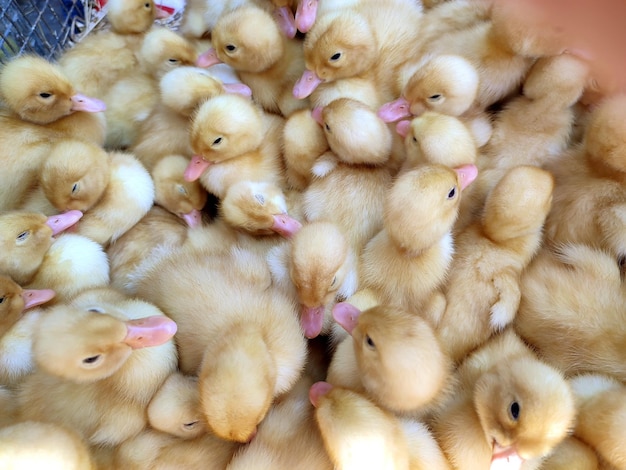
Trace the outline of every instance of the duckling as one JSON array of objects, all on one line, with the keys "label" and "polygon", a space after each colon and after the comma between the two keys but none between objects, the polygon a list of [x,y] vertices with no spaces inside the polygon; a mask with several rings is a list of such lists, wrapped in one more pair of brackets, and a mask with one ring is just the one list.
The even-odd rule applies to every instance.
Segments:
[{"label": "duckling", "polygon": [[194,439],[207,431],[206,426],[202,419],[199,397],[197,377],[186,376],[178,372],[173,372],[164,382],[154,395],[147,408],[148,421],[154,429],[185,439]]},{"label": "duckling", "polygon": [[19,419],[37,419],[64,424],[79,432],[86,441],[95,446],[114,446],[139,433],[147,425],[146,406],[163,382],[176,369],[176,350],[172,339],[177,325],[153,305],[143,301],[129,298],[109,288],[86,290],[68,304],[51,307],[38,321],[33,340],[33,351],[37,369],[24,380],[18,394]]},{"label": "duckling", "polygon": [[358,4],[361,0],[324,0],[320,6],[319,0],[301,0],[298,3],[295,15],[296,28],[303,33],[307,33],[313,25],[319,12],[320,16],[330,11],[338,11],[343,8],[347,8]]},{"label": "duckling", "polygon": [[[456,235],[456,248],[445,289],[447,307],[437,328],[437,335],[454,361],[459,361],[491,336],[512,323],[518,310],[521,293],[519,284],[521,273],[530,262],[539,249],[542,241],[542,229],[545,218],[550,209],[554,182],[550,173],[537,167],[529,166],[517,166],[508,171],[488,196],[481,219]],[[480,296],[475,295],[478,289]]]},{"label": "duckling", "polygon": [[26,310],[51,300],[55,294],[54,290],[48,289],[39,290],[31,289],[24,289],[8,276],[0,274],[0,337],[10,330],[21,317]]},{"label": "duckling", "polygon": [[565,470],[574,468],[581,470],[596,470],[600,469],[598,457],[595,451],[577,438],[573,436],[569,436],[562,441],[546,459],[545,458],[540,467],[541,470]]},{"label": "duckling", "polygon": [[185,177],[189,182],[199,178],[204,187],[219,198],[223,198],[231,185],[238,181],[244,180],[270,182],[282,186],[282,163],[280,159],[280,138],[284,119],[265,113],[246,98],[233,94],[224,94],[205,101],[199,108],[193,119],[190,131],[191,146],[195,154],[185,172]]},{"label": "duckling", "polygon": [[33,421],[25,421],[0,428],[0,466],[7,469],[30,468],[46,468],[52,470],[93,470],[97,468],[86,443],[77,432],[58,424]]},{"label": "duckling", "polygon": [[399,121],[397,128],[397,132],[404,137],[405,159],[401,170],[408,170],[422,164],[431,163],[438,163],[452,168],[470,164],[476,164],[477,158],[477,143],[465,124],[455,117],[432,111],[428,111],[410,121]]},{"label": "duckling", "polygon": [[75,88],[76,84],[68,78],[58,66],[41,57],[30,55],[25,55],[12,59],[0,72],[0,95],[9,113],[21,119],[58,132],[63,135],[89,140],[100,145],[104,142],[105,123],[104,118],[100,113],[107,107],[104,102],[77,92]]},{"label": "duckling", "polygon": [[289,38],[294,38],[297,32],[297,29],[295,17],[296,12],[301,0],[271,0],[275,7],[273,13],[280,28],[284,35]]},{"label": "duckling", "polygon": [[272,249],[268,254],[268,260],[274,281],[281,286],[288,284],[293,290],[301,307],[300,322],[306,338],[316,338],[319,334],[328,332],[332,321],[330,307],[339,299],[349,298],[357,290],[358,278],[355,254],[350,248],[342,230],[335,224],[323,221],[307,223],[294,235],[289,243]]},{"label": "duckling", "polygon": [[262,106],[265,111],[280,114],[287,117],[297,110],[308,108],[308,100],[296,99],[292,93],[293,86],[304,70],[304,61],[301,42],[287,37],[281,32],[279,26],[268,12],[253,5],[247,5],[228,12],[219,18],[211,34],[213,47],[199,57],[198,64],[206,67],[222,61],[235,69],[243,82],[250,87],[255,101]]},{"label": "duckling", "polygon": [[362,78],[374,84],[378,92],[377,102],[366,102],[376,108],[392,98],[392,84],[398,69],[407,58],[412,56],[414,47],[419,37],[419,26],[422,15],[420,6],[414,2],[396,1],[375,2],[368,0],[362,0],[355,4],[318,16],[313,26],[307,34],[303,45],[306,69],[294,86],[293,91],[295,97],[301,99],[308,97],[315,91],[316,95],[311,97],[312,104],[316,106],[328,103],[323,97],[325,88],[332,90],[335,86],[335,82],[353,78]]},{"label": "duckling", "polygon": [[327,451],[335,467],[339,469],[373,468],[388,469],[409,469],[409,455],[407,443],[398,419],[390,413],[380,408],[365,397],[353,391],[336,387],[326,382],[317,382],[310,388],[310,398],[315,408],[315,418],[321,433]]},{"label": "duckling", "polygon": [[624,397],[626,397],[626,386],[618,380],[612,377],[595,374],[584,374],[571,379],[571,383],[576,399],[578,413],[574,435],[587,444],[593,447],[604,460],[616,468],[621,469],[626,468],[626,445],[624,430],[624,422],[626,415],[626,406],[624,406]]},{"label": "duckling", "polygon": [[338,303],[333,308],[333,317],[352,336],[355,359],[363,386],[368,395],[381,406],[395,413],[406,413],[423,416],[435,409],[451,389],[452,383],[452,362],[443,349],[430,325],[420,316],[399,307],[384,305],[373,307],[362,312],[349,303]]},{"label": "duckling", "polygon": [[[213,247],[175,250],[154,263],[138,283],[137,295],[158,305],[178,323],[179,367],[184,374],[198,374],[201,408],[211,431],[223,439],[239,442],[248,442],[266,414],[274,397],[289,390],[301,375],[306,355],[306,344],[298,322],[296,304],[278,289],[272,286],[267,266],[263,257],[236,245],[231,248],[215,252]],[[197,289],[190,289],[189,279],[212,281],[199,283]]]},{"label": "duckling", "polygon": [[[548,361],[570,375],[587,372],[608,374],[624,381],[626,377],[624,339],[626,332],[622,321],[623,315],[622,300],[626,294],[622,284],[621,261],[603,251],[584,244],[566,244],[556,252],[544,247],[524,272],[521,279],[521,301],[514,323],[516,331]],[[556,336],[560,341],[553,341]]]},{"label": "duckling", "polygon": [[75,139],[63,139],[53,144],[47,158],[40,169],[39,186],[27,196],[21,206],[22,210],[51,214],[73,210],[86,212],[96,205],[105,192],[109,183],[110,163],[109,155],[104,151],[102,147],[88,142]]},{"label": "duckling", "polygon": [[[511,167],[519,165],[529,165],[544,166],[552,160],[559,160],[562,153],[569,147],[574,119],[574,104],[579,100],[587,81],[589,65],[569,53],[556,56],[538,59],[530,70],[524,82],[521,95],[509,100],[493,120],[493,133],[487,145],[481,149],[480,175],[464,200],[461,211],[470,216],[480,212],[487,194]],[[460,219],[459,227],[466,222]]]},{"label": "duckling", "polygon": [[312,115],[309,110],[301,110],[293,113],[286,119],[282,134],[283,153],[285,164],[285,176],[287,184],[290,188],[300,191],[305,190],[313,179],[312,169],[318,157],[325,153],[329,148],[324,132]]},{"label": "duckling", "polygon": [[432,421],[434,435],[453,468],[466,469],[499,468],[507,463],[518,468],[535,468],[571,431],[575,418],[575,405],[571,388],[559,370],[539,360],[511,329],[507,329],[465,359],[458,370],[460,384],[447,405]]},{"label": "duckling", "polygon": [[151,170],[155,190],[154,203],[157,204],[183,219],[191,227],[196,227],[202,223],[202,216],[201,212],[207,201],[208,194],[198,181],[192,182],[186,181],[183,176],[189,160],[181,155],[168,155],[159,160]]},{"label": "duckling", "polygon": [[302,226],[300,222],[288,214],[289,208],[283,191],[278,187],[270,183],[247,181],[240,181],[229,188],[225,196],[221,201],[219,207],[219,213],[223,220],[233,227],[242,229],[253,235],[264,235],[277,234],[288,239],[299,231]]},{"label": "duckling", "polygon": [[402,306],[410,311],[427,299],[445,281],[454,250],[451,230],[457,216],[461,192],[476,177],[476,167],[472,165],[451,169],[442,165],[431,164],[422,166],[398,176],[385,197],[384,227],[366,245],[360,259],[360,285],[374,290],[382,303]]},{"label": "duckling", "polygon": [[449,463],[428,427],[425,423],[409,418],[400,418],[400,423],[407,441],[409,456],[409,468],[412,470],[424,470],[428,469],[439,470],[450,470],[451,468]]},{"label": "duckling", "polygon": [[183,468],[191,470],[223,470],[231,459],[238,448],[238,444],[220,439],[211,434],[204,434],[194,439],[184,439],[147,428],[137,435],[125,441],[115,449],[113,460],[114,464],[109,468],[122,468],[130,470],[165,470],[175,468]]},{"label": "duckling", "polygon": [[609,96],[593,110],[589,118],[582,145],[577,149],[554,162],[549,167],[557,176],[553,207],[546,220],[545,239],[550,246],[557,246],[564,243],[583,243],[606,250],[618,258],[626,253],[626,242],[624,238],[622,210],[625,199],[624,187],[626,168],[622,155],[626,145],[626,128],[624,124],[626,94]]},{"label": "duckling", "polygon": [[165,18],[170,15],[159,5],[150,0],[146,1],[140,0],[126,1],[128,0],[109,0],[107,3],[107,12],[106,17],[111,27],[111,31],[120,34],[134,34],[146,32],[152,27],[155,20]]},{"label": "duckling", "polygon": [[251,468],[262,469],[285,469],[303,470],[313,468],[323,470],[331,470],[333,466],[324,447],[319,429],[314,420],[314,409],[309,399],[309,389],[314,382],[310,377],[304,375],[287,394],[278,398],[260,425],[257,433],[252,441],[236,453],[226,468],[230,470],[243,470]]}]

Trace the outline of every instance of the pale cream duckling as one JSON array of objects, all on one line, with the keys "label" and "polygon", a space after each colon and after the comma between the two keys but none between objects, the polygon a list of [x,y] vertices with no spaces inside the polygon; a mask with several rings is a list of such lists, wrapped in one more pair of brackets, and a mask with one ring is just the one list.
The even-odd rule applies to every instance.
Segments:
[{"label": "pale cream duckling", "polygon": [[603,373],[626,381],[626,349],[624,345],[626,330],[623,323],[625,290],[622,282],[621,261],[603,251],[584,244],[562,245],[556,253],[544,247],[524,272],[521,281],[521,299],[514,325],[520,336],[537,350],[545,359],[570,375],[588,372]]},{"label": "pale cream duckling", "polygon": [[231,185],[242,180],[269,182],[282,186],[282,163],[280,157],[280,140],[284,119],[265,113],[248,99],[234,94],[224,94],[205,101],[199,108],[193,119],[190,131],[191,146],[195,154],[185,172],[185,177],[189,182],[199,178],[203,186],[211,193],[222,199]]},{"label": "pale cream duckling", "polygon": [[268,112],[280,114],[287,117],[297,110],[308,108],[308,100],[301,100],[294,97],[292,91],[293,86],[304,70],[304,60],[301,41],[287,38],[280,30],[279,26],[268,12],[253,5],[248,5],[229,12],[219,18],[211,34],[213,47],[199,57],[198,64],[202,66],[208,66],[221,62],[226,63],[236,70],[243,83],[249,86],[255,101]]},{"label": "pale cream duckling", "polygon": [[134,273],[146,258],[151,258],[153,253],[181,246],[187,238],[189,231],[189,225],[181,218],[158,206],[153,206],[143,218],[128,231],[114,242],[110,244],[107,250],[111,268],[111,285],[117,289],[130,295],[134,295]]},{"label": "pale cream duckling", "polygon": [[290,243],[273,248],[268,254],[268,261],[274,282],[281,286],[288,292],[294,292],[301,307],[300,322],[304,335],[308,338],[315,338],[320,334],[329,332],[332,321],[330,309],[337,300],[343,300],[354,294],[358,285],[358,277],[356,257],[340,227],[331,222],[317,221],[305,224],[291,239]]},{"label": "pale cream duckling", "polygon": [[624,227],[624,205],[626,201],[626,162],[624,158],[626,146],[626,135],[625,114],[626,95],[618,94],[606,98],[590,114],[582,145],[576,150],[555,161],[549,168],[556,174],[557,185],[555,189],[553,208],[546,221],[545,238],[547,243],[557,246],[564,243],[584,243],[591,246],[607,250],[617,258],[626,254],[626,241]]},{"label": "pale cream duckling", "polygon": [[[180,369],[184,374],[198,374],[201,407],[209,428],[219,437],[230,441],[245,442],[249,441],[269,409],[273,398],[289,390],[301,375],[306,355],[306,344],[298,321],[296,303],[272,285],[265,260],[253,251],[234,246],[225,253],[211,246],[206,249],[183,249],[172,252],[155,262],[138,283],[137,294],[159,306],[178,323],[177,339]],[[190,279],[200,283],[196,289],[191,288]]]},{"label": "pale cream duckling", "polygon": [[176,349],[172,339],[177,325],[152,304],[129,297],[109,288],[84,291],[68,304],[52,307],[38,320],[33,339],[33,351],[37,369],[23,381],[18,395],[19,409],[18,417],[23,420],[36,419],[63,424],[79,432],[91,445],[114,446],[139,433],[147,424],[146,407],[163,382],[176,369]]},{"label": "pale cream duckling", "polygon": [[517,166],[508,171],[488,196],[481,220],[470,225],[455,236],[455,253],[444,290],[447,301],[445,312],[436,327],[437,335],[446,351],[457,362],[463,359],[470,351],[513,322],[518,308],[521,295],[520,278],[523,271],[540,248],[543,236],[542,229],[545,218],[550,209],[554,182],[550,173],[537,167],[529,166]]},{"label": "pale cream duckling", "polygon": [[345,470],[362,468],[393,469],[409,469],[409,454],[407,441],[399,421],[394,415],[380,408],[364,396],[350,390],[336,387],[326,382],[317,382],[310,388],[310,398],[315,408],[315,416],[326,449],[335,468]]},{"label": "pale cream duckling", "polygon": [[10,470],[29,468],[44,468],[52,470],[96,470],[97,467],[86,443],[77,432],[59,424],[31,421],[25,421],[0,428],[0,466],[5,469]]},{"label": "pale cream duckling", "polygon": [[197,377],[187,376],[175,371],[165,381],[154,395],[147,408],[148,422],[153,428],[162,432],[168,433],[183,439],[193,439],[205,433],[207,429],[203,419],[201,411]]},{"label": "pale cream duckling", "polygon": [[58,66],[41,57],[30,55],[25,55],[12,59],[0,72],[0,96],[8,111],[21,119],[56,131],[65,136],[87,139],[100,145],[104,142],[105,122],[103,116],[97,113],[106,110],[104,102],[77,92],[73,81],[68,78]]},{"label": "pale cream duckling", "polygon": [[447,115],[432,111],[428,111],[410,121],[401,121],[397,126],[397,132],[404,138],[405,160],[402,169],[407,170],[428,163],[437,163],[453,168],[469,164],[476,164],[477,158],[477,146],[474,138],[465,124],[456,117]]},{"label": "pale cream duckling", "polygon": [[594,448],[603,459],[615,468],[620,470],[626,468],[626,434],[624,428],[626,421],[626,385],[613,377],[596,374],[587,374],[572,378],[570,382],[575,396],[578,411],[574,435],[587,444]]},{"label": "pale cream duckling", "polygon": [[479,83],[479,76],[477,70],[469,61],[458,55],[446,54],[428,56],[415,72],[409,77],[403,85],[400,98],[385,104],[379,108],[378,115],[386,122],[393,122],[414,116],[419,116],[427,111],[431,111],[459,118],[470,130],[478,147],[483,146],[490,138],[492,129],[488,116],[475,104]]},{"label": "pale cream duckling", "polygon": [[461,211],[465,213],[457,225],[462,227],[470,217],[480,211],[489,192],[510,168],[519,165],[529,165],[544,166],[554,161],[556,165],[564,151],[569,147],[575,117],[574,104],[579,100],[588,78],[588,65],[580,59],[570,54],[561,55],[538,59],[530,70],[524,82],[521,95],[508,101],[493,120],[493,133],[487,145],[482,148],[479,164],[479,176],[464,200]]},{"label": "pale cream duckling", "polygon": [[151,170],[151,175],[154,182],[155,193],[154,202],[181,218],[191,227],[196,227],[202,223],[202,209],[208,200],[208,194],[198,181],[192,182],[184,180],[184,172],[189,162],[187,158],[181,155],[168,155],[159,160]]},{"label": "pale cream duckling", "polygon": [[364,79],[375,85],[377,92],[377,101],[365,103],[376,108],[393,97],[392,86],[398,69],[407,58],[412,56],[419,37],[419,26],[422,15],[420,6],[414,2],[408,2],[400,0],[379,1],[361,0],[355,5],[347,6],[334,12],[329,12],[317,18],[312,28],[307,34],[303,45],[306,69],[293,88],[295,98],[303,99],[315,92],[311,99],[313,106],[324,105],[331,101],[324,97],[325,93],[335,94],[331,90],[343,81],[355,79]]},{"label": "pale cream duckling", "polygon": [[281,470],[305,470],[310,469],[331,470],[333,466],[324,447],[319,429],[314,420],[314,408],[309,399],[309,389],[314,381],[306,375],[302,377],[287,394],[278,398],[260,425],[257,433],[252,441],[244,447],[240,448],[228,465],[226,470],[245,470],[251,468],[268,470],[272,469]]},{"label": "pale cream duckling", "polygon": [[[382,305],[362,311],[348,303],[338,303],[333,308],[333,317],[352,336],[351,340],[354,350],[355,364],[365,392],[380,406],[395,413],[425,416],[434,410],[445,398],[453,385],[452,374],[452,362],[436,337],[432,327],[421,316],[398,307]],[[333,383],[330,371],[328,381]]]},{"label": "pale cream duckling", "polygon": [[569,436],[562,441],[546,459],[544,459],[540,467],[541,470],[568,470],[574,468],[578,470],[599,470],[601,469],[598,457],[594,449],[590,447],[574,436]]},{"label": "pale cream duckling", "polygon": [[192,116],[199,105],[205,100],[226,92],[238,93],[249,97],[251,93],[248,87],[238,82],[238,78],[222,73],[216,73],[215,69],[228,67],[223,64],[204,69],[196,67],[180,66],[166,73],[159,82],[160,100],[145,121],[141,123],[137,137],[130,149],[142,162],[150,170],[158,160],[167,155],[180,154],[190,157],[192,152],[189,140],[189,129]]},{"label": "pale cream duckling", "polygon": [[41,290],[29,289],[24,289],[8,276],[0,274],[0,338],[15,325],[23,315],[26,310],[49,301],[54,297],[55,293],[52,289]]},{"label": "pale cream duckling", "polygon": [[264,182],[240,181],[229,188],[225,196],[220,202],[218,212],[225,222],[236,229],[240,229],[255,236],[260,236],[276,234],[286,238],[292,237],[303,226],[300,222],[288,214],[289,208],[285,195],[281,189],[273,184]]},{"label": "pale cream duckling", "polygon": [[494,338],[467,358],[459,367],[460,386],[454,393],[449,403],[436,417],[432,423],[434,434],[454,469],[460,469],[511,468],[538,468],[542,458],[546,456],[570,433],[574,423],[576,410],[571,388],[559,370],[539,360],[534,353],[509,329]]},{"label": "pale cream duckling", "polygon": [[451,229],[457,217],[462,190],[476,178],[476,167],[472,165],[452,169],[442,165],[430,164],[404,173],[397,178],[387,194],[385,201],[384,228],[367,243],[360,259],[360,285],[375,292],[381,303],[402,306],[408,310],[412,310],[428,299],[435,290],[440,287],[446,278],[454,250]]}]

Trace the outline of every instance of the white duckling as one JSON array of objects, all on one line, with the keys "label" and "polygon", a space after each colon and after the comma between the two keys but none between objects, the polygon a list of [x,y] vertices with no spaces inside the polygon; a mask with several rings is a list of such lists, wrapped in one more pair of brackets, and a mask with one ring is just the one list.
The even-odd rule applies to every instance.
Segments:
[{"label": "white duckling", "polygon": [[68,304],[53,307],[40,317],[34,333],[33,351],[37,369],[24,380],[18,394],[19,419],[39,419],[63,424],[79,432],[91,445],[114,446],[139,433],[147,424],[146,407],[156,391],[176,367],[176,350],[172,339],[177,325],[154,306],[146,302],[129,298],[109,288],[84,291]]}]

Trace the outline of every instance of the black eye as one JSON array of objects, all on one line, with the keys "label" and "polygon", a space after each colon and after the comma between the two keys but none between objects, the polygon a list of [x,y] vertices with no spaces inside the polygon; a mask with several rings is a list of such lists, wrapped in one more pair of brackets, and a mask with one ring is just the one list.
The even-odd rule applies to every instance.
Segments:
[{"label": "black eye", "polygon": [[449,192],[447,196],[448,199],[453,199],[456,195],[456,186],[455,185]]},{"label": "black eye", "polygon": [[146,8],[150,8],[151,6],[151,4],[149,3],[145,3],[144,6]]},{"label": "black eye", "polygon": [[332,287],[336,284],[337,280],[337,276],[335,275],[332,281],[330,286]]},{"label": "black eye", "polygon": [[212,145],[217,145],[221,143],[222,139],[223,138],[219,137],[213,141]]},{"label": "black eye", "polygon": [[43,92],[39,94],[39,96],[45,99],[46,98],[48,98],[52,96],[52,94],[51,93]]},{"label": "black eye", "polygon": [[6,297],[5,295],[4,297],[0,298],[0,304],[1,304],[5,301]]},{"label": "black eye", "polygon": [[71,193],[74,194],[77,192],[79,187],[78,183],[74,183],[72,187]]},{"label": "black eye", "polygon": [[367,345],[370,349],[375,349],[376,347],[374,342],[369,335],[366,335],[365,337],[365,341]]},{"label": "black eye", "polygon": [[412,141],[416,143],[418,142],[417,138],[414,136],[413,135]]},{"label": "black eye", "polygon": [[197,425],[198,423],[198,421],[193,422],[187,423],[186,423],[182,426],[187,429],[191,429]]},{"label": "black eye", "polygon": [[325,124],[325,128],[329,133],[331,130],[328,124],[326,122]]},{"label": "black eye", "polygon": [[510,415],[513,420],[516,421],[519,419],[520,407],[520,405],[516,402],[512,402],[509,408]]},{"label": "black eye", "polygon": [[93,356],[89,357],[88,357],[82,360],[83,364],[88,364],[88,365],[96,363],[100,358],[102,356],[98,355]]},{"label": "black eye", "polygon": [[30,231],[24,231],[19,234],[16,239],[18,242],[22,242],[26,240],[29,236],[30,235]]},{"label": "black eye", "polygon": [[626,256],[620,256],[618,259],[618,265],[622,279],[624,279],[624,277],[626,273]]},{"label": "black eye", "polygon": [[170,58],[168,59],[169,63],[177,63],[179,62],[178,59],[174,58]]},{"label": "black eye", "polygon": [[330,61],[337,61],[341,57],[341,53],[338,52],[336,53],[330,57]]},{"label": "black eye", "polygon": [[437,101],[441,99],[441,94],[435,94],[427,98],[431,101]]},{"label": "black eye", "polygon": [[227,51],[232,52],[236,50],[236,46],[232,45],[233,44],[229,44],[225,46]]},{"label": "black eye", "polygon": [[104,310],[101,309],[96,307],[91,307],[93,308],[89,308],[87,311],[91,312],[100,313],[104,313]]}]

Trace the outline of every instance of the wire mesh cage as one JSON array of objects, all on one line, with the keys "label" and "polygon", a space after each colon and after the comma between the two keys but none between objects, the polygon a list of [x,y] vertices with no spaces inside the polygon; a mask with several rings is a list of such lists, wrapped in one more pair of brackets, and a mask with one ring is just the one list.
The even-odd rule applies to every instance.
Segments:
[{"label": "wire mesh cage", "polygon": [[[106,16],[107,7],[106,0],[0,0],[0,63],[5,63],[12,57],[25,53],[33,53],[49,59],[56,59],[63,50],[78,42],[88,34],[97,29],[103,29],[107,27]],[[176,30],[182,17],[182,9],[180,9],[167,19],[157,21],[157,23]]]}]

